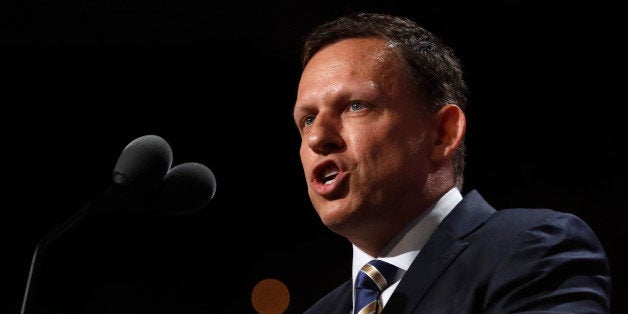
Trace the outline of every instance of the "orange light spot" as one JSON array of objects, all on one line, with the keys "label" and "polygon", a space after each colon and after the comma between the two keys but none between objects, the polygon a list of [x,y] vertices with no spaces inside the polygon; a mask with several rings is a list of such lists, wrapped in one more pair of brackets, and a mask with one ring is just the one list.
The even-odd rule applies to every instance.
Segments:
[{"label": "orange light spot", "polygon": [[253,289],[251,299],[254,309],[260,314],[282,314],[287,308],[289,304],[289,292],[285,284],[278,280],[270,278],[269,279],[265,279],[258,282]]}]

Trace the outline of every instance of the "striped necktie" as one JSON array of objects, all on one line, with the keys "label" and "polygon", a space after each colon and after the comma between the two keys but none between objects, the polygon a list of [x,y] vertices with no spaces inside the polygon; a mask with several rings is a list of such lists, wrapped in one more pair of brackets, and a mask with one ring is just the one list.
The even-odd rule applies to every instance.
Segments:
[{"label": "striped necktie", "polygon": [[356,280],[356,288],[354,314],[361,314],[380,313],[383,307],[379,305],[379,297],[381,293],[394,278],[397,268],[396,266],[390,264],[380,260],[373,260],[364,265],[358,274]]}]

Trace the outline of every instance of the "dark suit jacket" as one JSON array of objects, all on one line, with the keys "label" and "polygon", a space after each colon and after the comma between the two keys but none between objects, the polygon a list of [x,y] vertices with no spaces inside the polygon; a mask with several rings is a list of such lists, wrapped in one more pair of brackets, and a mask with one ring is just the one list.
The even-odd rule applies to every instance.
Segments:
[{"label": "dark suit jacket", "polygon": [[[585,222],[572,214],[544,209],[505,209],[497,211],[485,201],[476,190],[468,193],[444,220],[427,242],[402,279],[384,309],[383,313],[557,313],[609,313],[611,281],[608,260],[601,244],[595,234]],[[313,305],[304,313],[345,314],[350,312],[352,299],[351,280],[348,280]]]}]

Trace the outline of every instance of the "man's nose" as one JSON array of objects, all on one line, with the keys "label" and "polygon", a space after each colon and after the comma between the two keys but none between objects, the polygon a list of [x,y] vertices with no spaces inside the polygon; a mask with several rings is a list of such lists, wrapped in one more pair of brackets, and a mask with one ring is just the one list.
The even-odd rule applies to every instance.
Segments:
[{"label": "man's nose", "polygon": [[307,144],[311,150],[318,154],[326,155],[344,148],[344,141],[341,134],[342,126],[340,119],[322,114],[318,114],[310,128],[307,138]]}]

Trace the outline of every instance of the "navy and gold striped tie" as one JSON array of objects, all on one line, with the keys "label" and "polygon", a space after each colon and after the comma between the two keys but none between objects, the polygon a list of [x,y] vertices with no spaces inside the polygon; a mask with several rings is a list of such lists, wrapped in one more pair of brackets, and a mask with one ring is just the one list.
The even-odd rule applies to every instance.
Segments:
[{"label": "navy and gold striped tie", "polygon": [[379,305],[379,297],[382,291],[391,283],[398,268],[395,266],[380,260],[373,260],[364,265],[358,274],[356,280],[356,299],[354,309],[354,314],[361,314],[380,313],[383,307]]}]

